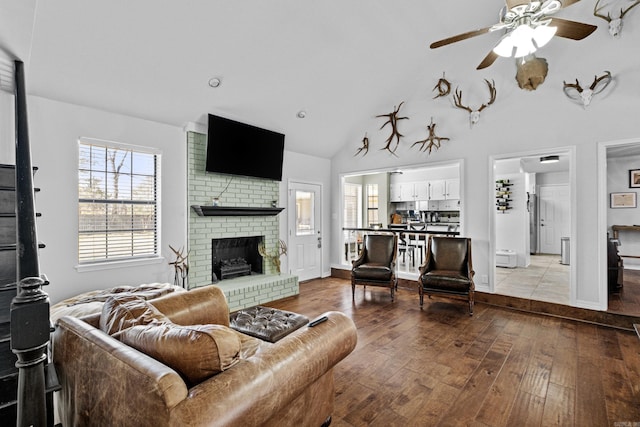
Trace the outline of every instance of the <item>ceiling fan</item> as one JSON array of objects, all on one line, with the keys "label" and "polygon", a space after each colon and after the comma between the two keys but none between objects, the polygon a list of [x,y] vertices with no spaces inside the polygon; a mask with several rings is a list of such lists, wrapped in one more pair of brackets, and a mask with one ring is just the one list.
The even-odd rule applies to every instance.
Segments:
[{"label": "ceiling fan", "polygon": [[596,30],[597,26],[548,16],[554,13],[579,1],[580,0],[554,0],[538,1],[506,0],[506,4],[500,11],[500,22],[488,27],[464,33],[437,41],[431,44],[430,48],[434,49],[483,34],[500,30],[507,30],[505,34],[493,49],[476,68],[481,69],[488,67],[494,63],[498,56],[518,58],[532,54],[547,43],[555,36],[576,40],[580,40],[586,37]]}]

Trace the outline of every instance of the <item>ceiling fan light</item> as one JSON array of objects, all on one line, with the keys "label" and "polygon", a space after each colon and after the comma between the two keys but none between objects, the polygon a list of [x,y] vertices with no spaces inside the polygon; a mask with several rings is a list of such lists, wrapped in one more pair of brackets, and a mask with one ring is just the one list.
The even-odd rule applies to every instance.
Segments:
[{"label": "ceiling fan light", "polygon": [[557,27],[552,27],[544,25],[541,25],[536,27],[533,31],[533,36],[534,44],[539,48],[545,46],[554,36],[557,30]]},{"label": "ceiling fan light", "polygon": [[529,25],[520,25],[510,32],[503,36],[499,43],[494,47],[493,51],[498,55],[504,57],[512,57],[519,58],[534,53],[536,50],[536,45],[534,42],[534,31]]},{"label": "ceiling fan light", "polygon": [[559,156],[557,155],[548,155],[550,156],[546,156],[540,157],[540,163],[546,164],[550,163],[554,163],[559,162]]}]

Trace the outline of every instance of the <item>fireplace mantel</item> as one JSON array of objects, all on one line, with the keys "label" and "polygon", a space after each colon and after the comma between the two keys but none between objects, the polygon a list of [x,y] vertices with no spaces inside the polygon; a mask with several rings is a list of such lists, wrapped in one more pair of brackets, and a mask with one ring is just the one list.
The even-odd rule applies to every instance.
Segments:
[{"label": "fireplace mantel", "polygon": [[239,207],[217,206],[193,205],[190,207],[200,216],[274,216],[280,213],[285,208],[277,207]]}]

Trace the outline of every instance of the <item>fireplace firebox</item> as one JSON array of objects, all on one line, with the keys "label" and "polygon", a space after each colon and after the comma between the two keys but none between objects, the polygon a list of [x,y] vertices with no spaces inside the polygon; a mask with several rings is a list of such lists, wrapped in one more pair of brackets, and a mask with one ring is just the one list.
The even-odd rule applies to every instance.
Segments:
[{"label": "fireplace firebox", "polygon": [[264,240],[264,236],[250,236],[248,237],[239,237],[212,239],[212,282],[215,283],[221,280],[247,275],[263,273],[263,258],[258,251],[258,245]]}]

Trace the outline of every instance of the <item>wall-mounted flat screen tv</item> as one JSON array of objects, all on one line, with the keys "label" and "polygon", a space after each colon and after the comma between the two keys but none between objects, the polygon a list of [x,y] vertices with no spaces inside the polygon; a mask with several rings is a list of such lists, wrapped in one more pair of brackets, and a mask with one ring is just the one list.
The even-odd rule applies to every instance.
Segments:
[{"label": "wall-mounted flat screen tv", "polygon": [[209,114],[208,119],[207,151],[206,160],[206,171],[220,173],[263,178],[280,181],[282,180],[283,152],[285,135],[280,133],[236,121],[215,115]]}]

